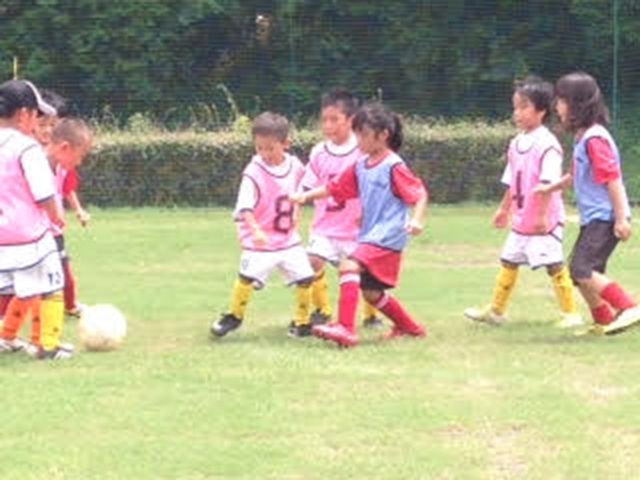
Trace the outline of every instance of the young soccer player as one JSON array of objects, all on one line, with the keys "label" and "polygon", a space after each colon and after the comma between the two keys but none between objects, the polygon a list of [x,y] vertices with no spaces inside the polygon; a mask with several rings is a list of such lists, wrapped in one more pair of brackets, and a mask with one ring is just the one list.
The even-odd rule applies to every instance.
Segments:
[{"label": "young soccer player", "polygon": [[[83,227],[89,223],[90,215],[83,207],[78,197],[79,179],[75,168],[68,170],[57,163],[53,166],[56,179],[56,183],[59,205],[64,210],[64,199],[75,213],[78,220]],[[54,236],[60,252],[65,276],[64,301],[66,314],[76,318],[80,316],[81,308],[77,302],[77,282],[71,266],[70,258],[66,249],[63,231],[54,227]],[[67,101],[59,95],[49,90],[43,90],[43,99],[55,108],[57,113],[55,117],[40,116],[35,133],[36,138],[45,147],[50,143],[52,130],[60,120],[69,117],[69,109]]]},{"label": "young soccer player", "polygon": [[[356,246],[356,239],[360,228],[361,212],[360,200],[356,198],[338,202],[330,197],[315,200],[314,215],[307,251],[316,276],[312,285],[312,303],[316,309],[312,315],[312,323],[317,324],[326,323],[331,317],[332,312],[328,292],[328,285],[325,268],[327,262],[337,267],[341,259],[352,253]],[[335,89],[323,95],[321,102],[321,124],[325,140],[313,147],[301,184],[303,189],[310,189],[324,185],[350,167],[364,155],[358,147],[356,138],[352,128],[352,121],[358,107],[358,101],[354,95],[344,89]],[[374,307],[364,301],[364,326],[371,328],[380,328],[383,324]]]},{"label": "young soccer player", "polygon": [[340,294],[338,312],[338,323],[313,326],[314,335],[334,342],[345,347],[355,346],[358,342],[355,326],[355,319],[359,288],[366,299],[393,322],[394,326],[386,337],[414,336],[418,337],[426,335],[424,327],[417,323],[396,299],[385,291],[397,285],[403,249],[407,246],[409,235],[419,234],[423,229],[423,219],[427,202],[427,192],[421,180],[415,176],[397,153],[403,141],[402,125],[399,117],[380,104],[374,103],[360,108],[353,119],[353,127],[358,139],[358,144],[365,156],[326,185],[305,192],[292,194],[291,200],[301,203],[331,195],[338,202],[360,197],[362,208],[362,222],[356,248],[340,265]]},{"label": "young soccer player", "polygon": [[573,172],[544,190],[551,191],[566,187],[573,181],[580,218],[580,232],[572,251],[570,265],[571,275],[591,311],[594,323],[588,332],[595,334],[615,334],[640,321],[640,308],[630,294],[617,283],[605,275],[608,260],[619,241],[627,241],[631,235],[630,209],[621,171],[621,157],[614,140],[606,127],[609,121],[608,111],[596,80],[585,72],[575,72],[561,77],[556,84],[556,111],[563,127],[575,136]]},{"label": "young soccer player", "polygon": [[239,275],[235,282],[229,313],[222,315],[221,319],[213,322],[210,329],[213,336],[221,337],[238,328],[244,320],[246,308],[254,288],[258,289],[263,287],[274,270],[279,269],[290,284],[296,285],[296,308],[293,320],[289,327],[288,334],[293,337],[302,337],[311,335],[310,314],[310,286],[313,279],[313,271],[298,231],[299,208],[289,201],[288,194],[297,189],[304,170],[302,163],[295,157],[287,153],[289,145],[289,125],[287,119],[280,115],[265,111],[253,120],[252,132],[257,153],[244,170],[234,214],[242,250]]},{"label": "young soccer player", "polygon": [[535,190],[538,185],[556,183],[562,176],[562,149],[557,139],[544,124],[551,112],[553,99],[553,85],[536,77],[531,77],[517,83],[512,97],[514,122],[521,132],[510,143],[507,155],[507,162],[502,179],[507,188],[493,220],[495,228],[506,228],[511,216],[511,230],[501,253],[501,267],[497,276],[492,303],[484,308],[469,308],[464,311],[465,316],[476,321],[499,325],[506,321],[505,313],[516,282],[520,265],[528,265],[533,269],[545,267],[554,287],[561,311],[561,317],[556,326],[566,328],[580,325],[584,322],[578,312],[569,271],[564,262],[562,243],[565,215],[561,192],[541,193]]},{"label": "young soccer player", "polygon": [[29,316],[36,325],[40,316],[42,296],[46,299],[60,291],[63,286],[63,273],[55,242],[50,230],[51,223],[61,226],[63,221],[55,199],[54,179],[44,151],[32,137],[39,111],[47,115],[55,115],[55,110],[43,100],[38,90],[32,83],[22,80],[14,80],[0,84],[0,185],[0,287],[0,293],[12,295],[8,305],[0,339],[0,352],[12,352],[25,349],[27,345],[17,337],[17,330]]}]

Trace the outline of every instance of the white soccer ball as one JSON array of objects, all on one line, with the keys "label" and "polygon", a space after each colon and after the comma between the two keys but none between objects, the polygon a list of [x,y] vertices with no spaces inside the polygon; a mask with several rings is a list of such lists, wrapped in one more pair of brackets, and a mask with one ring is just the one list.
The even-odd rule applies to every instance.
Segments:
[{"label": "white soccer ball", "polygon": [[81,345],[88,351],[109,351],[118,348],[124,340],[127,330],[127,325],[125,317],[115,306],[107,304],[99,304],[92,306],[87,306],[82,311],[79,323],[79,337]]}]

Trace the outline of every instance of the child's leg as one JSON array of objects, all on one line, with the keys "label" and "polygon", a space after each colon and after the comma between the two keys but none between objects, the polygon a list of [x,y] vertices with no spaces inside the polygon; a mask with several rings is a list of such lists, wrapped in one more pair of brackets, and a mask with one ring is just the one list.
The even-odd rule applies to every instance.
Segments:
[{"label": "child's leg", "polygon": [[332,314],[329,296],[329,291],[324,260],[316,255],[310,255],[310,262],[315,273],[315,277],[311,286],[312,303],[315,308],[324,316],[328,318]]},{"label": "child's leg", "polygon": [[253,283],[250,279],[239,275],[236,279],[233,287],[229,313],[238,319],[243,321],[247,306],[254,290]]},{"label": "child's leg", "polygon": [[340,292],[338,310],[338,322],[351,333],[355,333],[355,323],[358,301],[360,286],[360,278],[361,268],[358,263],[350,259],[344,259],[340,266]]},{"label": "child's leg", "polygon": [[296,306],[293,321],[294,326],[299,326],[310,325],[311,293],[313,281],[311,280],[297,282],[296,287]]},{"label": "child's leg", "polygon": [[62,259],[62,264],[64,275],[64,280],[65,284],[64,289],[64,299],[65,311],[70,312],[75,312],[77,308],[76,300],[77,290],[75,278],[72,271],[69,258]]},{"label": "child's leg", "polygon": [[578,311],[574,293],[574,289],[569,270],[565,264],[557,264],[547,267],[547,272],[551,278],[561,311],[563,314],[572,315],[576,315]]},{"label": "child's leg", "polygon": [[497,276],[491,306],[492,310],[495,314],[502,315],[506,312],[507,307],[517,280],[519,270],[517,265],[506,262],[503,262]]},{"label": "child's leg", "polygon": [[386,316],[395,324],[395,329],[401,333],[417,336],[422,336],[426,333],[424,327],[417,323],[401,304],[398,300],[383,290],[371,290],[367,289],[362,291],[365,299],[373,304]]},{"label": "child's leg", "polygon": [[11,340],[15,339],[19,331],[28,317],[32,315],[34,318],[40,307],[40,296],[35,296],[27,298],[21,299],[14,296],[10,300],[7,309],[2,331],[1,337],[6,340]]},{"label": "child's leg", "polygon": [[62,292],[60,291],[43,297],[40,310],[41,330],[41,340],[42,346],[45,351],[53,351],[59,347],[64,323],[64,302]]}]

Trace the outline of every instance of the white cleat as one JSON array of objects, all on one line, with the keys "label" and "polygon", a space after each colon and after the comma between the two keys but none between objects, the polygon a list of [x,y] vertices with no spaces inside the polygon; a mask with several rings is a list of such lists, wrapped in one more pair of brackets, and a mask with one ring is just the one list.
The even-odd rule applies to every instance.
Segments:
[{"label": "white cleat", "polygon": [[640,306],[636,306],[622,311],[614,321],[604,326],[604,333],[607,335],[617,334],[622,332],[640,321]]},{"label": "white cleat", "polygon": [[463,313],[468,318],[476,322],[485,323],[498,326],[504,324],[507,320],[506,316],[495,313],[492,308],[490,306],[483,308],[476,308],[474,307],[465,309]]}]

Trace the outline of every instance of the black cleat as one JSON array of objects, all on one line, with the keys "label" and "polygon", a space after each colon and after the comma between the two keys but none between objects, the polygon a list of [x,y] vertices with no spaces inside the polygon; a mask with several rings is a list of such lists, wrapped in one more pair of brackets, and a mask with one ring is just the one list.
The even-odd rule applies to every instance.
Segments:
[{"label": "black cleat", "polygon": [[292,321],[288,328],[288,336],[298,338],[310,336],[312,335],[312,323],[301,325],[297,325]]},{"label": "black cleat", "polygon": [[213,322],[210,328],[211,334],[217,337],[223,337],[228,333],[238,328],[242,323],[242,319],[237,317],[232,314],[228,313],[223,315],[218,321]]},{"label": "black cleat", "polygon": [[363,320],[363,325],[365,328],[372,329],[380,329],[384,328],[384,323],[382,319],[378,317],[372,316]]},{"label": "black cleat", "polygon": [[311,314],[310,319],[310,323],[313,325],[320,325],[328,323],[331,319],[331,316],[323,313],[319,310],[317,309]]}]

